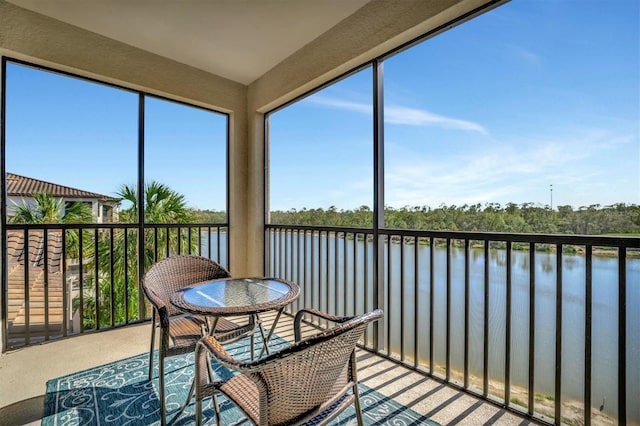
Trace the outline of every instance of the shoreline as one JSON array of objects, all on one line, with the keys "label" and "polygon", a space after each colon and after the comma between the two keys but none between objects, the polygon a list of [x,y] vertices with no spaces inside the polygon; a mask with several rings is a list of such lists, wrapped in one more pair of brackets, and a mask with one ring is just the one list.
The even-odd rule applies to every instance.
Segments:
[{"label": "shoreline", "polygon": [[[571,426],[584,425],[584,404],[580,401],[569,399],[562,399],[561,423]],[[534,399],[535,417],[541,417],[541,419],[550,423],[554,423],[555,411],[555,399],[552,395],[548,395],[535,392]],[[528,411],[528,405],[529,391],[524,387],[511,384],[509,406],[525,415]],[[610,415],[592,406],[591,411],[591,423],[606,426],[617,426],[617,420]],[[504,404],[504,394],[505,388],[504,383],[496,380],[489,379],[488,398]],[[468,390],[477,391],[472,393],[482,395],[483,383],[483,378],[469,374],[469,385]],[[451,382],[463,388],[463,373],[456,369],[451,369]],[[444,380],[446,372],[442,366],[436,365],[434,369],[434,375],[438,378]]]}]

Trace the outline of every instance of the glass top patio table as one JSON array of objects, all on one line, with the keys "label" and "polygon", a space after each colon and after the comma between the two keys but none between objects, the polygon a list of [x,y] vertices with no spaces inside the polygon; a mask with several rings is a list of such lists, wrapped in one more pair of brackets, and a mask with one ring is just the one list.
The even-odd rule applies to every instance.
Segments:
[{"label": "glass top patio table", "polygon": [[[182,311],[194,314],[213,317],[213,323],[209,325],[209,333],[214,333],[219,316],[250,315],[254,317],[263,342],[258,358],[262,357],[263,353],[270,354],[269,343],[279,319],[285,307],[299,297],[300,288],[297,284],[280,278],[226,278],[201,282],[177,291],[169,297],[171,304]],[[266,336],[259,314],[271,310],[278,311]],[[195,382],[193,382],[186,401],[174,419],[179,417],[192,398]],[[254,358],[253,338],[251,344],[251,359]]]},{"label": "glass top patio table", "polygon": [[227,278],[203,282],[181,290],[170,296],[171,303],[182,311],[200,315],[227,316],[232,315],[255,314],[271,310],[280,310],[297,298],[300,290],[298,284],[279,278]]}]

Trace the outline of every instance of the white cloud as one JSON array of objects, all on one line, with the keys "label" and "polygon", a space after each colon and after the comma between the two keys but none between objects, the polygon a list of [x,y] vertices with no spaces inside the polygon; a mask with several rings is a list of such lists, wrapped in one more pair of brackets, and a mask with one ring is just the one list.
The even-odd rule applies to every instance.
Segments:
[{"label": "white cloud", "polygon": [[372,114],[373,108],[372,104],[354,102],[350,101],[345,101],[337,99],[316,96],[308,99],[308,101],[314,104],[325,106],[330,108],[341,109],[362,113],[367,114]]},{"label": "white cloud", "polygon": [[[554,199],[557,191],[558,199],[567,204],[584,205],[592,204],[594,182],[605,181],[614,171],[602,163],[608,141],[627,141],[626,137],[605,132],[585,130],[579,133],[558,134],[553,136],[524,138],[511,141],[507,144],[494,144],[460,154],[434,158],[434,153],[410,149],[403,145],[396,145],[387,140],[386,191],[386,204],[395,207],[425,205],[436,207],[441,204],[455,205],[495,202],[503,204],[507,202],[536,202],[544,204],[548,202],[549,184],[554,184]],[[635,201],[637,197],[632,199],[623,201]]]},{"label": "white cloud", "polygon": [[538,67],[542,66],[542,57],[539,55],[521,46],[510,44],[504,45],[518,58],[523,62]]},{"label": "white cloud", "polygon": [[451,129],[471,131],[480,133],[484,135],[488,135],[488,131],[481,125],[470,121],[447,117],[432,113],[428,111],[404,107],[390,106],[385,108],[385,120],[390,123],[397,124],[402,124],[420,126],[431,126]]},{"label": "white cloud", "polygon": [[[488,131],[480,124],[470,121],[440,115],[424,110],[413,108],[389,105],[385,105],[385,123],[405,125],[431,127],[437,127],[449,129],[477,132],[484,135],[488,135]],[[309,102],[327,107],[352,111],[365,114],[372,114],[373,110],[371,104],[355,102],[323,97],[314,97],[309,99]]]}]

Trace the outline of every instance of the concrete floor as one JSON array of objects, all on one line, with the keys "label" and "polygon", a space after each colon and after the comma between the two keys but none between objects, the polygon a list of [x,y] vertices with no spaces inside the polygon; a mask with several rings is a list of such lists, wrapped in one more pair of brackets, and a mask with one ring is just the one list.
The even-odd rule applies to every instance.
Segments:
[{"label": "concrete floor", "polygon": [[[43,414],[46,383],[49,379],[149,351],[150,324],[146,323],[54,341],[17,350],[0,355],[0,425],[39,425]],[[531,421],[429,378],[364,351],[358,351],[358,374],[361,382],[444,425],[534,425]],[[292,338],[291,317],[283,316],[275,333],[284,338]],[[268,324],[271,317],[265,317]]]}]

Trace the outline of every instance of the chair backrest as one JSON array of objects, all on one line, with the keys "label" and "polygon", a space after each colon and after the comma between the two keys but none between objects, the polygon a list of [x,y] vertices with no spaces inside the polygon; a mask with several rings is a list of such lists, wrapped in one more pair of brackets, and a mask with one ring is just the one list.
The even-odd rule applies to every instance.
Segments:
[{"label": "chair backrest", "polygon": [[154,297],[150,297],[149,292],[151,292],[163,301],[169,315],[172,315],[180,311],[171,305],[169,299],[170,295],[176,291],[202,281],[221,278],[227,278],[231,276],[228,270],[213,260],[201,256],[191,255],[175,255],[166,258],[154,264],[145,274],[142,280],[142,286],[149,300],[153,302]]},{"label": "chair backrest", "polygon": [[280,352],[264,359],[264,366],[257,371],[246,374],[257,384],[260,395],[260,410],[261,424],[279,424],[294,420],[298,420],[347,390],[351,383],[355,382],[355,347],[369,323],[382,317],[382,310],[377,310],[357,317],[314,336],[307,338]]}]

